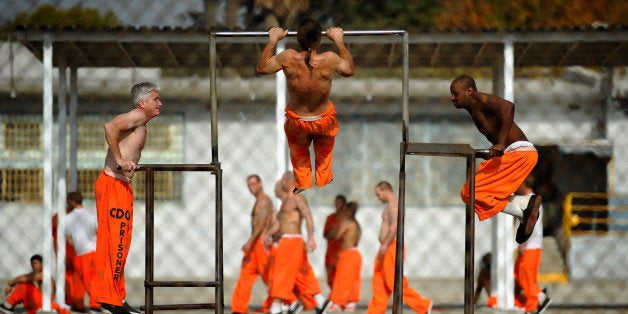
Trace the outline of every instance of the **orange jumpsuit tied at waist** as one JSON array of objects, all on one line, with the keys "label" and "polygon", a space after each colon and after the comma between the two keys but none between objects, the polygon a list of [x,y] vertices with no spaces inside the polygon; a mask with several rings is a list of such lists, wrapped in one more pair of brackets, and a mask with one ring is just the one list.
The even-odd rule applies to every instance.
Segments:
[{"label": "orange jumpsuit tied at waist", "polygon": [[332,303],[344,307],[350,302],[358,302],[360,298],[361,280],[362,256],[357,248],[348,248],[339,252],[337,266],[333,283],[333,287],[329,298]]},{"label": "orange jumpsuit tied at waist", "polygon": [[96,254],[95,255],[95,266],[96,272],[93,290],[95,301],[99,303],[104,303],[121,306],[126,294],[124,270],[131,243],[133,215],[133,193],[130,183],[110,176],[103,171],[95,182],[95,193],[98,221]]},{"label": "orange jumpsuit tied at waist", "polygon": [[309,147],[313,142],[315,160],[316,186],[323,186],[329,183],[333,180],[332,166],[332,159],[335,137],[339,130],[334,104],[330,100],[328,109],[318,116],[312,117],[301,117],[286,107],[286,120],[284,124],[284,129],[287,139],[290,152],[290,157],[293,168],[295,179],[295,187],[301,189],[312,188],[312,172]]},{"label": "orange jumpsuit tied at waist", "polygon": [[[374,264],[374,271],[372,279],[372,298],[368,306],[367,314],[382,314],[386,312],[390,296],[394,288],[395,259],[396,253],[396,239],[393,239],[388,246],[384,255],[378,255]],[[403,275],[403,302],[418,313],[426,313],[432,303],[430,299],[424,298],[415,290],[409,285],[407,277]]]},{"label": "orange jumpsuit tied at waist", "polygon": [[[525,150],[506,151],[501,157],[495,157],[480,164],[475,176],[475,211],[481,221],[492,217],[503,210],[509,202],[509,198],[517,189],[533,169],[536,164],[538,159],[538,155],[536,150],[525,147]],[[470,201],[469,192],[469,182],[467,181],[461,189],[461,198],[468,205]]]},{"label": "orange jumpsuit tied at waist", "polygon": [[312,296],[321,292],[320,285],[309,262],[304,240],[301,235],[293,234],[287,234],[282,236],[275,250],[269,293],[272,298],[288,301],[294,300],[296,294],[306,310],[316,307],[316,301]]},{"label": "orange jumpsuit tied at waist", "polygon": [[234,288],[231,304],[231,311],[237,313],[248,313],[250,309],[248,305],[250,301],[252,288],[259,275],[265,284],[269,286],[270,278],[269,262],[270,252],[265,249],[262,243],[262,238],[259,237],[254,243],[250,251],[244,254],[239,278]]}]

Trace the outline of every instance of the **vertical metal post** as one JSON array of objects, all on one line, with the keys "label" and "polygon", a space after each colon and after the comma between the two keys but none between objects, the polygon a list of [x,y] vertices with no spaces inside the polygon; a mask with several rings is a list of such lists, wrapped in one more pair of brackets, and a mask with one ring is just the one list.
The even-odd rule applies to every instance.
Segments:
[{"label": "vertical metal post", "polygon": [[154,297],[153,293],[154,287],[153,288],[154,276],[154,169],[146,169],[145,179],[146,215],[146,233],[145,256],[145,314],[153,314]]},{"label": "vertical metal post", "polygon": [[216,272],[215,277],[218,285],[215,290],[215,295],[216,313],[221,314],[224,312],[224,294],[223,259],[223,232],[222,189],[222,170],[219,164],[215,174],[216,178],[216,225],[215,229],[216,243],[216,252],[215,256]]},{"label": "vertical metal post", "polygon": [[53,52],[53,37],[50,33],[45,33],[43,43],[43,137],[44,156],[43,173],[43,191],[44,189],[43,202],[44,235],[43,248],[43,282],[42,291],[43,297],[42,306],[42,310],[47,312],[51,311],[52,279],[52,260],[54,259],[52,249],[52,225],[51,221],[52,213],[53,191],[53,149],[52,145],[53,139]]},{"label": "vertical metal post", "polygon": [[395,271],[393,293],[393,313],[398,314],[403,313],[403,271],[404,254],[405,208],[405,164],[407,149],[407,145],[409,137],[409,112],[408,108],[409,98],[409,85],[408,81],[409,71],[409,48],[408,33],[404,32],[403,36],[402,77],[402,141],[400,151],[399,190],[398,207],[397,230],[396,242]]},{"label": "vertical metal post", "polygon": [[77,176],[78,172],[77,168],[78,160],[77,154],[78,148],[78,127],[77,114],[78,102],[77,79],[77,67],[71,67],[70,72],[70,104],[69,109],[70,131],[70,155],[69,159],[70,163],[69,182],[68,188],[72,191],[78,191],[78,180]]},{"label": "vertical metal post", "polygon": [[217,91],[216,48],[216,38],[214,34],[210,34],[209,54],[210,60],[210,97],[211,119],[211,136],[212,158],[212,163],[218,163],[218,142],[217,119]]},{"label": "vertical metal post", "polygon": [[467,181],[469,181],[469,192],[470,202],[466,205],[465,222],[465,277],[464,314],[474,314],[474,253],[475,211],[474,212],[475,204],[475,154],[467,155]]},{"label": "vertical metal post", "polygon": [[66,74],[67,70],[65,57],[62,52],[59,57],[59,61],[58,70],[59,74],[58,79],[58,128],[57,132],[58,136],[58,141],[57,145],[58,149],[57,172],[57,199],[56,206],[58,227],[57,225],[57,254],[56,277],[55,287],[56,289],[55,298],[58,303],[65,304],[65,275],[66,269],[65,265],[66,255],[66,240],[65,233],[66,225],[65,221],[66,219],[65,204],[67,193],[66,173],[67,169],[67,162],[66,158],[67,148],[67,104],[66,100],[67,84]]}]

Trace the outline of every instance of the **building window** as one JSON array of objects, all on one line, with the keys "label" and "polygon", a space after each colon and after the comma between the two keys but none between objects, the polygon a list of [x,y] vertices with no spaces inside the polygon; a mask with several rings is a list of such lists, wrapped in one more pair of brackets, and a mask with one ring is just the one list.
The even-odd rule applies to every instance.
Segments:
[{"label": "building window", "polygon": [[43,202],[43,169],[22,169],[2,168],[0,171],[0,201],[28,203],[39,203]]},{"label": "building window", "polygon": [[40,150],[41,148],[41,123],[35,122],[17,121],[19,122],[4,122],[4,150],[11,151]]}]

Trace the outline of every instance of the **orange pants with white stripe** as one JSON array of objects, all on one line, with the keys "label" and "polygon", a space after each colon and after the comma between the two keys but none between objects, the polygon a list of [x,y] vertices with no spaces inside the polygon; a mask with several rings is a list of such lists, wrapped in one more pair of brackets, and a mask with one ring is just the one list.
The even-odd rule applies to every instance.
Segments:
[{"label": "orange pants with white stripe", "polygon": [[303,305],[306,311],[316,306],[316,302],[313,296],[321,292],[320,285],[309,262],[304,240],[300,235],[290,234],[282,236],[275,250],[269,293],[273,299],[280,299],[288,303],[294,300],[296,295]]},{"label": "orange pants with white stripe", "polygon": [[95,183],[95,192],[98,221],[97,238],[97,245],[95,257],[95,265],[96,273],[92,288],[95,302],[121,306],[126,294],[124,270],[131,243],[133,218],[133,192],[129,183],[107,175],[103,171]]},{"label": "orange pants with white stripe", "polygon": [[338,259],[333,286],[329,299],[334,304],[344,307],[350,302],[358,302],[360,298],[361,286],[361,280],[362,256],[357,248],[350,248],[339,251]]},{"label": "orange pants with white stripe", "polygon": [[[475,176],[475,211],[481,221],[492,217],[503,210],[508,204],[510,195],[515,192],[520,185],[531,172],[536,164],[538,159],[537,151],[525,150],[527,151],[513,151],[504,153],[502,157],[495,157],[480,164]],[[470,201],[469,186],[468,180],[461,189],[461,198],[468,205]]]},{"label": "orange pants with white stripe", "polygon": [[290,152],[290,157],[294,172],[296,188],[305,189],[312,187],[312,170],[309,147],[313,145],[315,160],[316,186],[323,186],[329,183],[333,180],[332,166],[332,154],[336,136],[339,130],[334,104],[330,100],[328,109],[320,115],[315,117],[302,117],[290,110],[286,108],[286,120],[284,124],[284,129],[287,139]]},{"label": "orange pants with white stripe", "polygon": [[[374,264],[374,271],[372,279],[372,297],[367,310],[367,314],[381,314],[385,313],[387,308],[389,299],[394,287],[394,280],[396,247],[394,244],[397,240],[393,238],[384,255],[378,255]],[[417,291],[410,287],[406,276],[403,276],[403,302],[418,313],[426,313],[432,303],[430,299],[424,298]]]}]

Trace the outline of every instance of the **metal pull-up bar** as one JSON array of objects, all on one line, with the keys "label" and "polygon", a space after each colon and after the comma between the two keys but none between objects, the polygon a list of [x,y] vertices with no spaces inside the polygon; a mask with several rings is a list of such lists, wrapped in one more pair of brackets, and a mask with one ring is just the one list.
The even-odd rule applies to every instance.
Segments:
[{"label": "metal pull-up bar", "polygon": [[[145,305],[140,308],[148,314],[152,314],[156,310],[179,310],[212,309],[220,314],[224,313],[224,290],[223,265],[222,185],[222,172],[219,162],[209,164],[141,164],[135,171],[144,171],[146,175],[146,235],[145,258]],[[215,280],[211,281],[155,281],[154,275],[154,175],[155,171],[198,171],[210,172],[216,176],[216,210],[215,215],[216,219],[215,234]],[[154,295],[153,291],[155,287],[215,287],[215,298],[213,303],[187,304],[154,305]]]},{"label": "metal pull-up bar", "polygon": [[[393,35],[403,35],[407,32],[404,30],[343,30],[343,36],[370,36]],[[268,31],[251,31],[233,32],[225,31],[223,32],[212,32],[210,36],[221,37],[267,37],[269,33]],[[288,31],[288,36],[291,37],[296,36],[297,32],[295,31]],[[322,31],[321,34],[326,37],[326,31]]]},{"label": "metal pull-up bar", "polygon": [[465,220],[465,279],[464,314],[472,314],[474,310],[474,260],[475,214],[474,210],[475,200],[475,158],[481,158],[486,159],[490,158],[489,149],[474,149],[468,144],[413,143],[401,142],[401,159],[399,179],[398,223],[396,245],[395,275],[394,282],[393,307],[393,313],[401,313],[403,304],[403,260],[405,209],[405,159],[407,155],[439,156],[450,157],[462,157],[466,158],[466,178],[469,182],[470,194],[470,202],[466,205]]},{"label": "metal pull-up bar", "polygon": [[[209,37],[210,85],[211,130],[212,156],[212,163],[218,162],[217,111],[217,65],[216,46],[218,38],[222,38],[224,42],[232,42],[239,43],[246,42],[245,38],[268,37],[268,32],[243,31],[245,32],[212,32]],[[402,42],[402,97],[403,119],[403,134],[402,138],[403,142],[408,142],[408,133],[407,129],[409,117],[408,111],[409,97],[409,38],[408,33],[404,30],[343,30],[343,35],[348,37],[355,36],[401,36]],[[394,304],[393,310],[394,314],[401,313],[402,303],[400,297],[394,297],[399,299]],[[397,281],[397,276],[402,276],[402,272],[395,267],[395,293],[397,293],[396,288],[399,285]],[[397,254],[403,245],[403,236],[400,243],[398,236],[397,241]],[[289,31],[287,36],[296,36],[296,31]],[[403,224],[401,224],[397,231],[403,233]],[[327,32],[324,31],[320,33],[325,36]],[[249,41],[255,43],[259,41]]]}]

